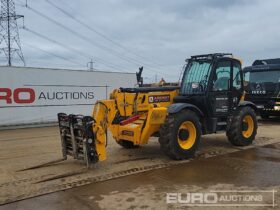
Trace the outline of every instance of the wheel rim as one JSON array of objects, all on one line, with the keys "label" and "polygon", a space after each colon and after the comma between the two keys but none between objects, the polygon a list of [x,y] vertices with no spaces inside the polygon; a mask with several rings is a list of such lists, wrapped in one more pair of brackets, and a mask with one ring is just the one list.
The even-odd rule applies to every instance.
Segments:
[{"label": "wheel rim", "polygon": [[247,126],[245,127],[247,128],[243,129],[242,134],[245,138],[249,138],[253,133],[254,129],[254,123],[253,119],[251,115],[246,115],[243,120],[243,123]]},{"label": "wheel rim", "polygon": [[184,121],[179,128],[177,137],[178,141],[179,144],[181,148],[186,150],[191,148],[194,144],[196,139],[197,134],[196,132],[196,128],[194,124],[190,121]]}]

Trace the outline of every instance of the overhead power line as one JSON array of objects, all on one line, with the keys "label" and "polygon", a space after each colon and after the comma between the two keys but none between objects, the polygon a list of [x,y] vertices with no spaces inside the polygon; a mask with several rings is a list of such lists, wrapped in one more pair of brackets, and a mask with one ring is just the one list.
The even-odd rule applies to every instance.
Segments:
[{"label": "overhead power line", "polygon": [[[26,3],[25,5],[21,5],[29,9],[38,15],[59,26],[73,34],[83,40],[86,41],[95,46],[97,46],[97,44],[93,43],[91,39],[77,32],[55,20],[42,13],[35,9],[30,7]],[[80,50],[78,54],[79,56],[83,55],[88,61],[88,59],[93,57],[97,62],[102,64],[108,67],[113,68],[119,71],[125,72],[129,72],[128,70],[124,71],[125,68],[121,66],[118,64],[112,63],[107,60],[102,59],[88,54]],[[136,65],[138,66],[143,64],[135,60],[125,56],[121,54],[121,55],[111,49],[105,47],[99,44],[98,47],[122,59],[123,60]],[[41,38],[45,39],[71,51],[79,51],[76,49],[72,48],[67,45],[62,44],[55,40],[53,40],[39,33],[29,29],[25,28],[28,31],[38,36],[41,36]],[[164,72],[160,72],[154,69],[150,66],[146,66],[146,70],[154,72],[165,75],[166,76],[175,76]]]},{"label": "overhead power line", "polygon": [[[59,26],[83,40],[88,42],[89,43],[94,46],[96,46],[103,50],[104,50],[113,55],[119,58],[132,64],[137,65],[137,67],[142,65],[142,64],[132,59],[119,54],[111,49],[105,47],[99,44],[93,43],[93,41],[87,37],[62,24],[55,20],[42,13],[35,9],[27,5],[27,8],[31,10],[33,12],[42,17],[55,24]],[[163,72],[159,72],[159,71],[153,69],[153,67],[147,66],[146,65],[146,70],[151,71],[168,76],[170,76],[170,75]]]},{"label": "overhead power line", "polygon": [[63,62],[54,61],[52,62],[47,61],[49,60],[35,58],[34,56],[30,57],[26,56],[26,60],[29,61],[28,67],[41,68],[45,68],[62,69],[79,70],[81,70],[80,66],[74,65],[76,64],[71,64]]},{"label": "overhead power line", "polygon": [[[36,36],[46,40],[62,47],[70,51],[70,52],[74,52],[77,53],[78,56],[81,56],[87,59],[87,60],[91,58],[92,56],[82,51],[76,49],[67,45],[61,43],[48,37],[33,30],[29,28],[25,27],[23,29]],[[108,67],[115,69],[119,71],[121,71],[125,72],[123,68],[119,67],[116,67],[115,64],[108,62],[107,62],[100,58],[96,57],[94,57],[96,61],[97,61]]]},{"label": "overhead power line", "polygon": [[142,59],[146,60],[150,63],[154,63],[152,64],[157,65],[161,66],[161,64],[159,64],[152,60],[143,56],[139,55],[139,54],[134,52],[128,48],[110,38],[96,29],[84,22],[79,19],[68,12],[64,9],[60,7],[56,4],[49,0],[45,0],[45,1],[58,10],[70,18],[74,20],[85,27],[86,28],[91,31],[98,35],[104,39],[110,42],[116,46],[117,46],[123,50],[124,50]]},{"label": "overhead power line", "polygon": [[57,25],[67,31],[71,33],[81,39],[105,51],[106,51],[111,54],[123,60],[135,65],[142,65],[134,61],[133,60],[120,55],[108,48],[99,44],[93,43],[93,41],[89,38],[68,27],[51,18],[35,9],[29,6],[27,6],[28,9],[40,16]]},{"label": "overhead power line", "polygon": [[36,50],[38,50],[44,52],[44,53],[55,57],[69,62],[73,64],[75,64],[81,66],[81,67],[85,65],[81,63],[80,63],[68,58],[64,57],[60,55],[55,54],[51,52],[35,46],[28,43],[23,44],[25,45]]},{"label": "overhead power line", "polygon": [[91,56],[87,54],[82,51],[80,51],[72,47],[71,47],[68,45],[63,44],[42,34],[39,33],[29,28],[26,27],[26,25],[23,29],[35,35],[48,41],[58,45],[71,51],[73,51],[77,53],[77,54],[86,58],[87,59],[89,59]]}]

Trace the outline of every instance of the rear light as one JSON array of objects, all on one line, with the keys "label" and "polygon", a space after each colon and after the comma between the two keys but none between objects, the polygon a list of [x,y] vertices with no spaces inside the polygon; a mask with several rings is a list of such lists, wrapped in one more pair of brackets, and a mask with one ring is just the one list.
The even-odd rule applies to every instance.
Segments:
[{"label": "rear light", "polygon": [[133,116],[127,119],[120,122],[120,125],[123,126],[133,122],[139,119],[140,117],[140,115],[137,115]]}]

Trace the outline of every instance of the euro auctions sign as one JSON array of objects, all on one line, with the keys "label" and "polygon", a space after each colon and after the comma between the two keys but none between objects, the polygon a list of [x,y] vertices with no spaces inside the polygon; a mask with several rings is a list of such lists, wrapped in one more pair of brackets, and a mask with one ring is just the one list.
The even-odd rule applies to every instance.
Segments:
[{"label": "euro auctions sign", "polygon": [[[7,105],[8,104],[12,104],[13,102],[17,104],[32,104],[35,100],[35,93],[34,89],[28,88],[17,88],[14,90],[13,90],[9,88],[0,88],[0,101],[5,101]],[[22,95],[25,95],[23,98]]]},{"label": "euro auctions sign", "polygon": [[277,191],[273,189],[269,190],[253,190],[247,189],[249,190],[212,190],[208,192],[196,192],[176,193],[174,192],[170,193],[166,193],[166,204],[179,204],[179,206],[173,206],[173,208],[178,207],[193,207],[197,206],[202,207],[267,207],[265,208],[272,207],[272,208],[277,206],[275,200],[275,194]]},{"label": "euro auctions sign", "polygon": [[97,100],[102,100],[107,98],[112,90],[121,87],[134,87],[136,83],[136,78],[135,74],[129,73],[97,72],[70,70],[48,69],[27,68],[5,67],[0,67],[0,126],[23,124],[57,122],[57,113],[63,112],[70,114],[76,114],[91,115],[93,106]]},{"label": "euro auctions sign", "polygon": [[[71,105],[71,102],[77,105],[78,104],[82,105],[88,103],[95,98],[94,95],[93,89],[101,88],[105,88],[106,94],[109,86],[100,86],[96,87],[92,86],[90,90],[56,90],[62,87],[57,87],[53,90],[40,87],[34,88],[35,87],[29,88],[25,87],[12,89],[13,88],[0,88],[0,104],[2,108],[7,107],[24,105],[35,106],[44,106],[67,105]],[[64,89],[69,89],[69,86],[64,86]],[[80,103],[83,102],[85,103]]]}]

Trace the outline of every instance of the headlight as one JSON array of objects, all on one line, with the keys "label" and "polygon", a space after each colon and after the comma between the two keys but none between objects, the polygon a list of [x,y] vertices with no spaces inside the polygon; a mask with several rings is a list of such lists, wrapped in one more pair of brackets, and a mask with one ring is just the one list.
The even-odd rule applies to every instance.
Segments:
[{"label": "headlight", "polygon": [[274,110],[279,111],[280,111],[280,106],[274,106]]}]

